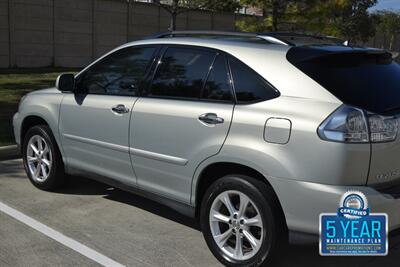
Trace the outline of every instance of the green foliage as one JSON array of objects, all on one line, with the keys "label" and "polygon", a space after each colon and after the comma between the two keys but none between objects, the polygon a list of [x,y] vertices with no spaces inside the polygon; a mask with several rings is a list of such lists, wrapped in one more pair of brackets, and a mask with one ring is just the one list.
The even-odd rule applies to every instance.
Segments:
[{"label": "green foliage", "polygon": [[219,12],[234,12],[240,8],[241,6],[239,2],[240,1],[232,0],[223,0],[225,1],[217,0],[190,0],[192,7],[199,9],[205,9],[210,11]]},{"label": "green foliage", "polygon": [[400,11],[394,12],[396,11],[383,10],[385,11],[379,11],[373,14],[373,17],[377,26],[376,27],[378,32],[379,32],[385,35],[384,36],[389,38],[389,50],[392,50],[394,44],[395,38],[396,33],[400,33]]},{"label": "green foliage", "polygon": [[297,31],[315,34],[330,35],[344,38],[351,41],[357,41],[366,42],[375,32],[374,20],[367,10],[378,2],[375,0],[300,0],[296,1],[290,0],[241,0],[242,4],[256,7],[262,9],[266,19],[245,18],[241,21],[237,22],[237,27],[244,31],[261,31],[280,30]]},{"label": "green foliage", "polygon": [[337,26],[343,36],[348,40],[352,40],[365,42],[375,34],[375,29],[372,16],[369,14],[368,9],[376,4],[378,0],[349,0],[344,2],[343,7],[337,11],[335,15],[338,17]]},{"label": "green foliage", "polygon": [[[257,24],[257,29],[262,29],[259,31],[278,31],[281,20],[285,18],[286,14],[289,4],[297,1],[291,0],[241,0],[240,3],[245,6],[250,6],[258,8],[263,11],[264,19],[262,20],[254,20]],[[250,31],[253,27],[251,19],[246,19],[242,22],[239,22],[237,25],[241,30],[246,31]]]},{"label": "green foliage", "polygon": [[249,17],[244,17],[243,19],[239,20],[236,21],[236,26],[240,31],[247,32],[260,32],[271,31],[272,29],[272,21],[271,17],[264,17],[266,18],[251,16],[247,16]]}]

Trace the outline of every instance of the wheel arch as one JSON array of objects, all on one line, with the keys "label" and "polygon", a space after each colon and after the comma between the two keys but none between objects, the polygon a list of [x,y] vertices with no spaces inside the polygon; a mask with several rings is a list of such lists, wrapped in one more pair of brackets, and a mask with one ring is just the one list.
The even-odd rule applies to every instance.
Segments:
[{"label": "wheel arch", "polygon": [[22,151],[24,138],[29,129],[37,125],[45,125],[49,127],[52,133],[61,154],[63,155],[63,151],[60,142],[58,134],[57,123],[53,124],[49,122],[43,114],[33,113],[32,113],[25,115],[25,116],[22,120],[20,130],[20,142],[21,146],[20,147],[22,153]]},{"label": "wheel arch", "polygon": [[239,174],[249,176],[257,180],[262,182],[271,188],[274,193],[278,201],[282,217],[287,227],[287,221],[281,203],[277,194],[272,185],[264,175],[260,171],[255,168],[241,163],[225,161],[215,162],[209,164],[202,168],[195,182],[195,186],[193,200],[195,204],[195,213],[196,219],[198,219],[202,200],[205,193],[211,184],[218,179],[230,174]]},{"label": "wheel arch", "polygon": [[20,141],[22,145],[24,140],[25,136],[29,129],[37,125],[45,125],[49,126],[49,123],[39,115],[27,115],[23,120],[21,124],[20,133]]}]

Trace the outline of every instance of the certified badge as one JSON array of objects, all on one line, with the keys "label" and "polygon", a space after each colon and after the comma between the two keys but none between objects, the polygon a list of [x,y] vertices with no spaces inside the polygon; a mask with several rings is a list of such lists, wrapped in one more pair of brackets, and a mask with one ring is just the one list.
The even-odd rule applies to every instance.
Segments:
[{"label": "certified badge", "polygon": [[326,213],[320,215],[320,255],[325,256],[385,256],[388,252],[388,218],[387,214],[379,213],[371,213],[368,205],[368,201],[366,197],[362,192],[354,191],[349,191],[342,196],[337,213]]}]

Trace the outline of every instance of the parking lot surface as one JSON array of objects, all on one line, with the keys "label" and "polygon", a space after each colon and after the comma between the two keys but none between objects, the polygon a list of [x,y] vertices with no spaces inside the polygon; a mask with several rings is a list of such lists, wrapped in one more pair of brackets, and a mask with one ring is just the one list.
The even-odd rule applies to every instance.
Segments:
[{"label": "parking lot surface", "polygon": [[[166,207],[149,200],[82,177],[72,177],[67,187],[57,192],[44,192],[33,187],[24,173],[21,160],[0,161],[0,202],[65,236],[122,265],[133,266],[220,266],[208,249],[196,222],[177,213]],[[74,250],[61,242],[52,239],[43,233],[0,210],[0,266],[100,266],[101,262],[97,262],[79,252],[79,248]],[[391,249],[388,257],[319,257],[317,246],[290,246],[286,254],[276,266],[316,267],[323,266],[358,266],[373,267],[398,266],[400,258],[400,237],[390,237]]]}]

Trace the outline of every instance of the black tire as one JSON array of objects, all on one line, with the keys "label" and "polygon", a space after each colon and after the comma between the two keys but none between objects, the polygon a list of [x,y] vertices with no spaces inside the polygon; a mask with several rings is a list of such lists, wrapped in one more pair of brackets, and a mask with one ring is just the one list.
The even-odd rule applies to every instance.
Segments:
[{"label": "black tire", "polygon": [[[61,154],[58,147],[51,130],[47,125],[36,125],[28,130],[24,138],[22,148],[23,162],[25,170],[29,179],[34,186],[42,190],[52,191],[60,187],[65,184],[66,179],[66,175],[64,170],[64,166]],[[52,161],[50,171],[47,178],[43,181],[35,180],[31,174],[29,167],[27,157],[28,145],[30,138],[36,135],[38,135],[43,138],[48,145],[51,152],[52,157]]]},{"label": "black tire", "polygon": [[[278,255],[282,252],[288,241],[288,237],[286,224],[282,210],[278,200],[274,192],[271,187],[260,181],[250,177],[242,175],[228,175],[214,182],[207,190],[203,198],[200,215],[200,223],[204,237],[209,248],[217,259],[226,266],[269,266],[274,263]],[[245,260],[238,260],[230,257],[221,250],[216,243],[213,238],[210,226],[209,217],[211,207],[215,199],[222,193],[229,190],[234,190],[245,194],[257,207],[263,222],[262,224],[265,231],[264,238],[260,237],[262,242],[261,246],[257,253],[250,258]]]}]

